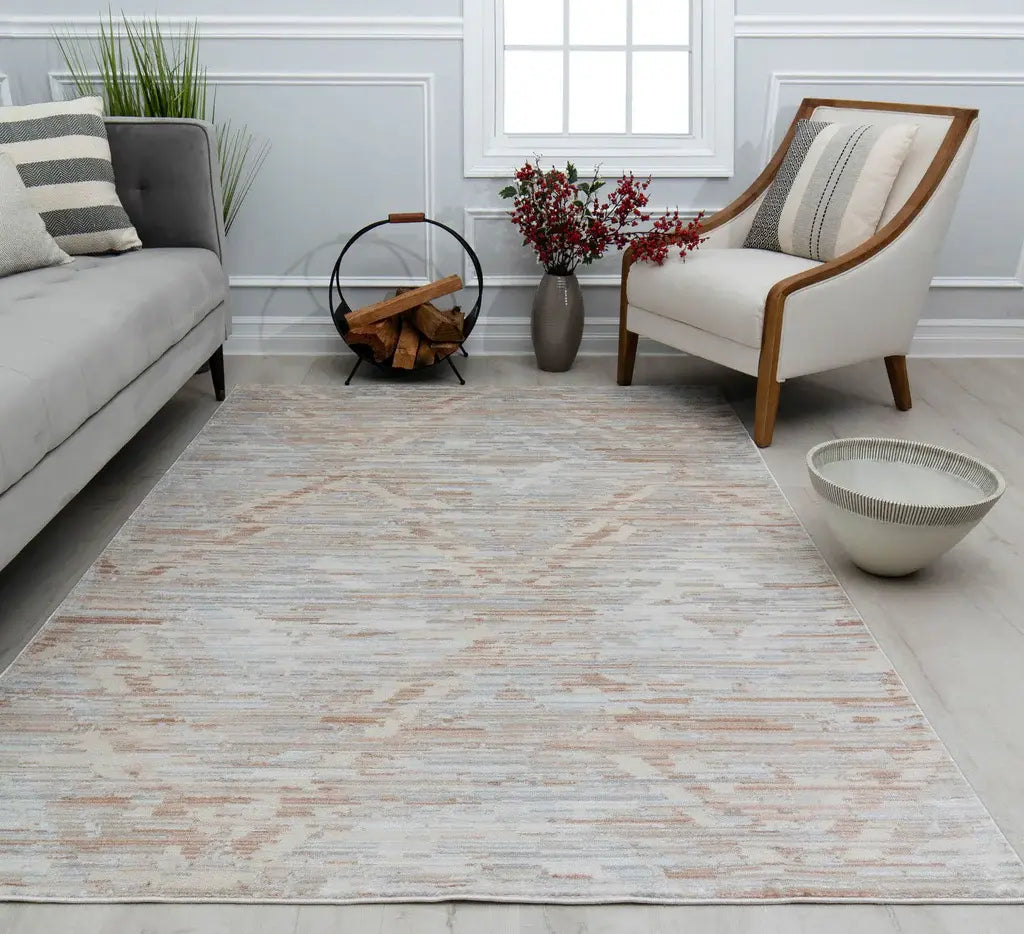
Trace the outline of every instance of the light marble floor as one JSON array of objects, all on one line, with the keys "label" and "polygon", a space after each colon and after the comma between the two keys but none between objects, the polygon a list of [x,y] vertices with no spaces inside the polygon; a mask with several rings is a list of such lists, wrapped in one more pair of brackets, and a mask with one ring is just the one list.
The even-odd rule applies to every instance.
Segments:
[{"label": "light marble floor", "polygon": [[[1024,408],[1024,360],[910,361],[915,410],[904,415],[893,408],[881,361],[785,384],[775,444],[763,452],[768,465],[890,659],[1014,847],[1024,853]],[[489,905],[459,904],[387,906],[61,905],[0,904],[0,932],[61,931],[70,934],[257,932],[299,934],[385,932],[476,934],[623,934],[635,932],[886,934],[1017,934],[1024,931],[1023,906],[717,906],[701,907]],[[903,581],[886,581],[861,575],[839,553],[814,503],[802,461],[808,448],[822,439],[851,434],[901,435],[946,444],[978,455],[1000,468],[1009,482],[1007,495],[978,530],[935,566]],[[61,600],[216,407],[208,376],[194,378],[0,576],[0,666],[6,666]],[[541,374],[527,358],[501,357],[461,361],[470,392],[478,385],[611,385],[615,361],[608,357],[584,358],[567,374]],[[378,377],[362,373],[348,390],[340,388],[351,363],[348,357],[234,357],[227,360],[228,383],[320,383],[357,393],[360,380]],[[703,383],[721,386],[749,430],[753,415],[753,380],[698,361],[667,357],[640,357],[635,382]],[[431,378],[454,380],[449,372],[439,370]]]}]

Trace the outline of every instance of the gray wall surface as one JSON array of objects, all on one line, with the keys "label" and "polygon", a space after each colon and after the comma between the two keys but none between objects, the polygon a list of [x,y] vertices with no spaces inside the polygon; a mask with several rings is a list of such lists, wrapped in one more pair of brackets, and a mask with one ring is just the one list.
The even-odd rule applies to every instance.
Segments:
[{"label": "gray wall surface", "polygon": [[[229,242],[237,351],[301,351],[339,349],[326,314],[326,280],[341,244],[359,227],[392,211],[424,211],[468,235],[482,258],[488,289],[474,346],[495,351],[529,348],[528,313],[538,269],[501,212],[500,179],[465,179],[462,172],[462,31],[461,0],[292,0],[284,10],[279,0],[121,0],[126,12],[198,17],[204,34],[203,56],[216,90],[218,113],[246,123],[274,147]],[[658,179],[652,188],[652,205],[711,210],[727,204],[755,177],[802,96],[833,96],[979,107],[982,112],[980,141],[938,269],[926,316],[947,352],[955,352],[958,340],[997,354],[1024,346],[1021,251],[1024,236],[1023,135],[1020,117],[1024,96],[1024,12],[1018,0],[976,0],[966,13],[962,0],[859,0],[857,4],[808,0],[738,0],[736,32],[736,168],[731,179]],[[71,21],[90,27],[106,7],[98,0],[6,0],[0,10],[0,70],[14,104],[46,100],[59,89],[63,62],[50,35]],[[345,261],[346,294],[354,306],[377,299],[391,281],[464,272],[461,250],[441,233],[430,239],[419,226],[386,229]],[[583,272],[588,321],[584,351],[607,351],[615,345],[617,256]]]}]

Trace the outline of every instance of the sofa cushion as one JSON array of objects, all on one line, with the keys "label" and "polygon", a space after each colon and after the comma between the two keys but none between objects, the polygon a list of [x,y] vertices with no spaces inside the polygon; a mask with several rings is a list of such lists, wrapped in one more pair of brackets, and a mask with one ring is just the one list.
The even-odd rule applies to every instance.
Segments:
[{"label": "sofa cushion", "polygon": [[631,267],[627,282],[628,304],[750,347],[760,347],[763,327],[765,302],[769,291],[776,282],[821,264],[814,261],[777,252],[751,249],[708,249],[702,248],[682,259],[672,256],[661,266],[638,262]]},{"label": "sofa cushion", "polygon": [[68,265],[26,272],[0,280],[0,493],[13,484],[183,337],[227,296],[226,278],[217,257],[207,250],[166,248],[106,257],[80,257]]}]

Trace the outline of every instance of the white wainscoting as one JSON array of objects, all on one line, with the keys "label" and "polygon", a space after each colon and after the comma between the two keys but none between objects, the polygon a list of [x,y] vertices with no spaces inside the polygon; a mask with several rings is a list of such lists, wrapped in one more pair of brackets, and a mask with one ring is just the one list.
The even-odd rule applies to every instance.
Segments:
[{"label": "white wainscoting", "polygon": [[[477,223],[482,220],[497,220],[509,223],[506,209],[481,206],[464,208],[464,236],[471,246],[477,249]],[[485,287],[536,287],[539,275],[488,275],[485,272],[484,281]],[[620,274],[601,274],[582,271],[577,276],[582,286],[618,287],[620,282]],[[463,280],[468,285],[476,285],[475,273],[467,255],[464,261]],[[649,213],[654,217],[667,215],[672,207],[648,208]],[[686,219],[691,219],[697,216],[698,210],[679,210],[680,216]],[[706,209],[704,214],[709,215],[718,209]]]},{"label": "white wainscoting", "polygon": [[[410,74],[394,72],[356,73],[328,72],[252,72],[211,72],[207,75],[210,86],[353,86],[376,87],[412,87],[421,90],[424,113],[424,136],[422,165],[425,202],[422,208],[428,217],[434,214],[436,185],[434,167],[436,163],[435,144],[436,137],[434,76],[430,74]],[[244,287],[252,280],[265,280],[258,286],[263,288],[308,287],[310,281],[319,282],[321,277],[310,277],[241,275],[232,277],[232,284]],[[50,71],[49,78],[51,97],[55,100],[64,99],[75,87],[71,73],[64,71]],[[423,279],[410,280],[410,284],[420,284],[429,280],[434,258],[434,227],[423,225],[425,270]],[[375,287],[377,280],[364,277],[353,277],[342,281],[342,287]],[[391,287],[404,283],[389,278],[388,283]],[[322,284],[326,287],[329,279],[323,276]]]},{"label": "white wainscoting", "polygon": [[[977,72],[961,71],[939,72],[918,72],[793,70],[789,71],[773,71],[769,80],[768,97],[760,146],[760,164],[766,165],[774,153],[777,145],[776,132],[780,112],[782,89],[787,86],[826,88],[853,86],[888,86],[903,87],[926,86],[967,87],[1024,87],[1024,72]],[[1024,243],[1013,275],[998,277],[936,277],[931,284],[933,288],[1021,290],[1024,285]],[[1024,17],[1011,18],[1022,30],[1019,36],[987,36],[991,38],[1024,38]],[[971,22],[977,25],[978,21],[965,19],[959,25]]]},{"label": "white wainscoting", "polygon": [[[452,109],[453,62],[461,59],[463,17],[420,15],[430,5],[422,0],[407,3],[408,16],[220,15],[215,0],[209,0],[209,14],[160,16],[170,29],[195,20],[204,39],[227,40],[207,46],[213,83],[248,85],[396,84],[407,80],[422,90],[425,134],[422,156],[413,152],[409,170],[418,172],[421,157],[426,213],[465,209],[465,231],[470,239],[503,215],[476,183],[452,179],[447,160],[461,159],[461,138],[453,132]],[[897,89],[921,86],[976,87],[983,112],[998,88],[1024,87],[1017,42],[1024,39],[1024,14],[861,14],[856,4],[827,4],[828,13],[737,15],[734,34],[746,53],[740,60],[737,93],[767,100],[766,113],[748,111],[737,134],[764,162],[770,157],[783,89],[796,84],[825,97],[859,83]],[[932,313],[961,314],[959,290],[963,291],[963,309],[980,315],[978,319],[933,319],[923,322],[915,347],[926,353],[1018,355],[1022,341],[1018,320],[1024,252],[1017,268],[998,276],[938,276],[932,284],[939,292]],[[237,347],[247,347],[257,352],[298,352],[301,345],[319,353],[343,349],[330,321],[308,301],[311,317],[301,317],[307,304],[301,290],[325,290],[328,276],[267,273],[268,261],[258,260],[231,277],[238,292]],[[58,30],[96,36],[108,15],[84,0],[40,0],[32,14],[0,14],[0,40],[27,40],[0,46],[11,81],[0,75],[0,104],[23,95],[45,93],[39,83],[59,57],[48,42]],[[471,340],[497,352],[525,352],[530,346],[525,317],[482,318]],[[343,289],[376,289],[419,284],[427,280],[436,251],[432,235],[424,228],[424,277],[378,277],[371,274],[343,278]],[[615,322],[599,316],[588,320],[583,352],[604,353],[614,349]],[[619,286],[619,275],[609,270],[580,276],[586,286],[603,290],[593,309],[610,311],[608,291]],[[484,275],[488,288],[525,290],[535,284],[536,275]],[[705,199],[694,188],[667,182],[662,198],[693,204]],[[1010,236],[1017,236],[1018,220],[1009,201],[997,218]],[[950,58],[950,44],[927,41],[952,39],[979,40],[965,43],[963,59]],[[258,315],[280,289],[279,317]],[[359,51],[365,58],[344,72],[330,69]],[[1014,149],[983,135],[983,145],[998,145],[1011,166]],[[67,86],[68,75],[52,73],[55,96]],[[965,268],[988,269],[969,251],[963,257]],[[865,64],[870,39],[906,40],[880,44]],[[438,119],[434,87],[444,94],[446,108]],[[507,314],[520,306],[519,299],[497,303]],[[824,60],[816,43],[830,41]],[[785,52],[772,56],[774,39]],[[785,40],[816,40],[785,45]]]},{"label": "white wainscoting", "polygon": [[943,39],[971,38],[980,39],[1024,39],[1024,16],[1014,15],[939,16],[919,15],[770,15],[749,14],[736,16],[735,36],[739,39],[836,39],[840,38]]},{"label": "white wainscoting", "polygon": [[[395,40],[461,40],[463,35],[462,17],[420,16],[372,17],[300,15],[290,16],[236,15],[202,15],[196,16],[160,15],[160,22],[172,32],[177,27],[197,23],[201,37],[214,39],[261,40],[356,40],[376,39]],[[106,16],[0,15],[0,38],[49,39],[58,31],[94,37],[99,36],[101,26],[111,27]],[[119,35],[125,35],[120,15],[114,12],[113,29]]]},{"label": "white wainscoting", "polygon": [[[329,276],[272,275],[268,276],[254,275],[232,275],[229,280],[232,288],[249,289],[327,289],[330,281]],[[427,284],[429,280],[425,277],[388,277],[384,278],[372,277],[350,276],[341,278],[341,287],[356,289],[393,289],[399,287],[412,287]]]},{"label": "white wainscoting", "polygon": [[851,86],[939,86],[1024,87],[1024,72],[997,73],[977,72],[895,72],[873,71],[795,71],[773,71],[770,77],[766,110],[760,150],[761,164],[765,166],[776,149],[775,132],[780,110],[781,89],[785,86],[816,87],[829,88]]},{"label": "white wainscoting", "polygon": [[[1024,357],[1024,319],[925,319],[919,323],[911,350],[913,356],[936,358],[984,357]],[[309,355],[350,354],[327,315],[305,317],[280,317],[234,316],[232,335],[226,347],[227,354]],[[530,320],[528,316],[505,316],[489,318],[483,315],[466,344],[469,351],[491,355],[527,354],[531,353]],[[617,349],[618,319],[613,317],[587,317],[580,353],[586,355],[614,355]],[[677,352],[668,347],[644,340],[641,352],[672,355]]]},{"label": "white wainscoting", "polygon": [[[931,288],[968,289],[1024,289],[1024,284],[1019,277],[972,277],[958,276],[954,277],[934,277],[931,284]],[[482,220],[507,220],[506,212],[503,208],[480,207],[466,207],[464,211],[464,228],[467,241],[476,247],[477,223]],[[505,275],[489,276],[485,274],[484,282],[486,287],[535,287],[538,281],[538,275]],[[577,275],[581,285],[589,287],[619,287],[621,280],[620,274],[595,274],[583,272]],[[463,273],[464,282],[475,285],[475,277],[467,257]],[[698,210],[680,211],[680,215],[687,218],[696,217]],[[654,216],[666,214],[669,208],[650,209]],[[719,208],[708,208],[704,210],[707,217]],[[386,287],[393,287],[399,283],[390,281]],[[1021,262],[1024,267],[1024,253]]]},{"label": "white wainscoting", "polygon": [[[788,15],[740,14],[735,17],[735,34],[738,39],[844,39],[873,38],[926,39],[972,38],[985,39],[1024,39],[1024,15]],[[159,18],[170,27],[195,21],[204,37],[220,39],[300,40],[366,39],[462,40],[463,18],[455,16],[433,16],[205,15],[194,17],[167,15]],[[100,15],[61,15],[0,14],[0,38],[49,39],[57,28],[96,37],[107,17]],[[122,31],[118,21],[114,29]]]},{"label": "white wainscoting", "polygon": [[[241,289],[326,289],[329,285],[329,276],[304,276],[290,275],[280,276],[238,275],[230,277],[230,287]],[[1024,284],[1020,279],[1009,277],[934,277],[930,287],[937,289],[978,289],[1023,290]],[[414,287],[427,284],[430,280],[424,277],[351,277],[341,277],[341,287],[355,289],[393,289],[399,287]],[[484,276],[485,288],[506,287],[536,287],[539,279],[536,275]],[[584,274],[578,277],[583,287],[619,288],[620,275]],[[477,285],[473,270],[464,270],[463,280],[467,288]]]}]

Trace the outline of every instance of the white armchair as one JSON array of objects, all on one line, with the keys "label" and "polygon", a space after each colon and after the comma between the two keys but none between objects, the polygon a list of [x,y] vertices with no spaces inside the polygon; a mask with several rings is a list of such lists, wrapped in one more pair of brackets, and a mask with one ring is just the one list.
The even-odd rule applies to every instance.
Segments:
[{"label": "white armchair", "polygon": [[[623,257],[620,311],[618,383],[631,384],[638,340],[641,335],[757,377],[754,440],[761,448],[771,444],[779,401],[780,385],[785,379],[884,357],[897,409],[908,410],[912,406],[905,359],[930,286],[935,259],[945,237],[977,136],[977,110],[838,100],[805,99],[773,159],[745,193],[705,221],[708,240],[684,261],[670,258],[662,267],[634,262],[630,250]],[[918,123],[918,133],[888,198],[877,233],[855,249],[825,263],[774,252],[742,248],[753,218],[786,153],[798,120],[807,118],[833,122]]]}]

